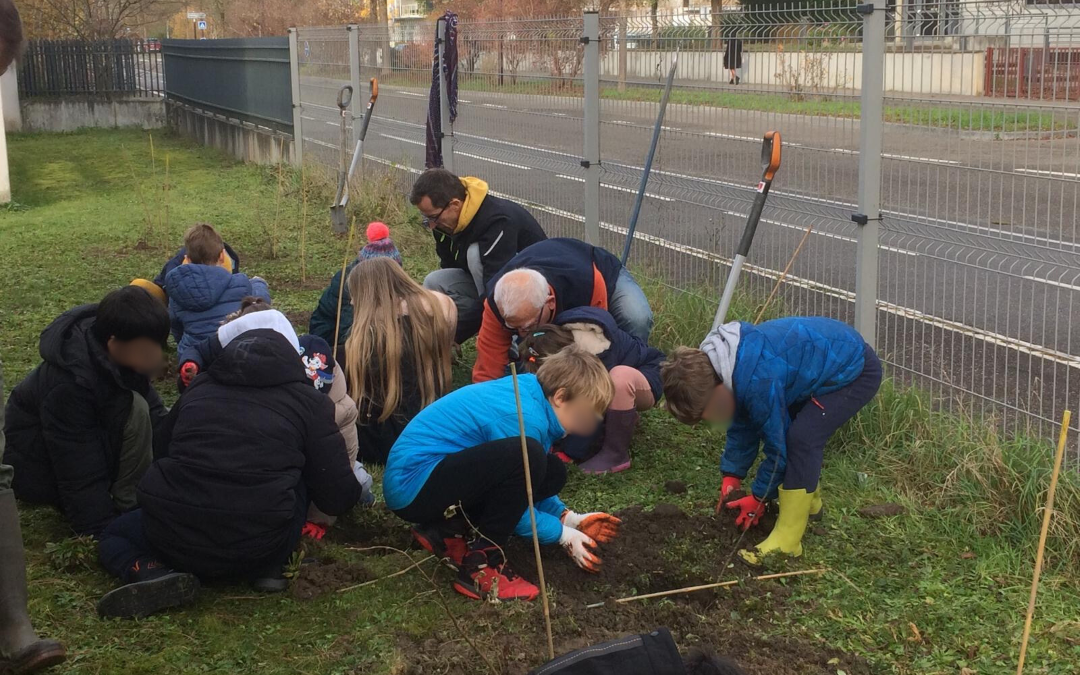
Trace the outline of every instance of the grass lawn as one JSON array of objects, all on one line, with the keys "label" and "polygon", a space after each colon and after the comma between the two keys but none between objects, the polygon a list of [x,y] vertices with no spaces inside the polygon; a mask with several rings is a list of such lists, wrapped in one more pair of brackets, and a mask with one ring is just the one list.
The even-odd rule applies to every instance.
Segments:
[{"label": "grass lawn", "polygon": [[[610,598],[747,576],[747,569],[726,566],[736,538],[727,519],[713,517],[722,433],[680,426],[661,409],[646,414],[634,445],[634,469],[613,477],[588,477],[573,469],[564,497],[573,508],[624,512],[626,535],[604,553],[605,571],[594,578],[578,572],[559,549],[544,552],[558,649],[564,650],[630,632],[668,626],[681,646],[712,644],[758,673],[852,675],[856,673],[941,674],[1002,673],[1014,668],[1049,466],[1047,446],[1022,439],[1002,439],[977,422],[935,414],[918,394],[886,386],[876,402],[843,431],[827,451],[823,483],[827,515],[807,536],[805,557],[778,565],[787,570],[830,568],[826,574],[775,582],[753,582],[678,598],[588,609],[585,605]],[[409,546],[408,528],[381,508],[352,514],[305,555],[321,562],[302,566],[289,594],[267,598],[241,586],[213,586],[191,608],[137,622],[100,621],[93,604],[115,584],[96,565],[92,543],[73,538],[50,508],[24,508],[22,515],[30,567],[31,611],[38,629],[67,643],[71,656],[67,673],[484,673],[521,673],[543,661],[545,645],[539,604],[484,605],[461,599],[449,589],[450,574],[416,551],[407,552],[421,567],[384,579],[411,564],[399,550]],[[153,161],[148,134],[136,131],[94,131],[60,135],[15,135],[9,142],[15,205],[0,209],[0,350],[9,389],[37,363],[37,334],[60,312],[140,276],[152,276],[176,247],[187,224],[211,221],[240,253],[244,271],[267,278],[278,306],[301,328],[329,276],[341,265],[346,243],[329,235],[325,198],[307,185],[309,219],[301,264],[303,193],[298,174],[244,166],[178,139],[155,134]],[[1026,673],[1075,673],[1080,659],[1080,585],[1080,491],[1072,474],[1062,483]],[[389,180],[376,179],[357,202],[359,223],[379,215],[389,223],[410,272],[418,279],[434,262],[429,240]],[[697,340],[712,316],[712,304],[649,284],[662,348]],[[888,502],[905,508],[901,515],[873,517],[859,510]],[[530,548],[520,543],[509,554],[523,572],[531,566]],[[746,299],[736,310],[745,318],[755,309]],[[169,398],[176,396],[167,376],[159,384]]]}]

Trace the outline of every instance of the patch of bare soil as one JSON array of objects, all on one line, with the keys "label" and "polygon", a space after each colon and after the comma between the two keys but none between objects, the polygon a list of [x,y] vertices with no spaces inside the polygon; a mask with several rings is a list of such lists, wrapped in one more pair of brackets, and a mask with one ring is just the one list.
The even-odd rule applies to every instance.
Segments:
[{"label": "patch of bare soil", "polygon": [[859,509],[858,513],[862,516],[867,518],[874,519],[903,515],[907,510],[902,505],[891,503],[872,505]]},{"label": "patch of bare soil", "polygon": [[[327,532],[326,541],[362,548],[387,547],[403,550],[412,548],[413,540],[408,525],[399,519],[380,502],[369,508],[357,509],[345,517],[339,519]],[[375,555],[382,554],[397,555],[392,551],[372,550],[368,553]]]},{"label": "patch of bare soil", "polygon": [[308,601],[325,594],[333,592],[350,585],[370,580],[375,577],[365,568],[356,564],[340,562],[302,564],[298,577],[293,580],[288,590],[294,599],[302,601]]}]

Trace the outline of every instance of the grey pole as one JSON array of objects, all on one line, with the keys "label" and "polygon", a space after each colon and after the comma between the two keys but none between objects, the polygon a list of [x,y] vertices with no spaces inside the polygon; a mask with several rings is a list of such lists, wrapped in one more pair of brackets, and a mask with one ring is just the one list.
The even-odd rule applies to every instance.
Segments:
[{"label": "grey pole", "polygon": [[600,135],[599,14],[595,11],[586,11],[584,15],[584,33],[583,38],[585,51],[584,58],[584,158],[582,165],[585,169],[585,202],[584,207],[585,229],[585,238],[591,245],[600,245],[599,209],[600,191]]},{"label": "grey pole", "polygon": [[445,19],[438,19],[437,24],[438,65],[441,126],[442,135],[441,144],[443,163],[443,168],[454,173],[454,147],[453,132],[450,119],[450,110],[447,78],[449,74],[445,70],[446,60],[445,56],[447,23]]},{"label": "grey pole", "polygon": [[299,73],[297,31],[295,27],[288,28],[291,87],[293,118],[293,164],[299,166],[303,164],[303,131],[302,104]]},{"label": "grey pole", "polygon": [[[365,90],[361,84],[359,39],[360,35],[359,25],[351,24],[346,27],[348,33],[350,82],[359,101],[364,99],[363,94]],[[352,118],[352,137],[355,144],[360,139],[360,128],[364,114],[356,115],[356,105],[350,108]]]},{"label": "grey pole", "polygon": [[625,91],[628,60],[627,38],[628,32],[628,21],[626,17],[622,16],[619,22],[618,68],[618,91]]},{"label": "grey pole", "polygon": [[877,317],[879,232],[880,223],[881,163],[883,128],[883,79],[885,20],[885,0],[872,0],[859,8],[863,15],[863,67],[862,71],[858,202],[859,213],[853,215],[852,220],[858,224],[856,253],[855,326],[869,346],[875,346]]}]

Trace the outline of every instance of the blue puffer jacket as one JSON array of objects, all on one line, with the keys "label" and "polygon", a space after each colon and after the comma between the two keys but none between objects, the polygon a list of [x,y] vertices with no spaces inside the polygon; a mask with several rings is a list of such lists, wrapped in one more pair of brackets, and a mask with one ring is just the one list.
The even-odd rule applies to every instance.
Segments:
[{"label": "blue puffer jacket", "polygon": [[736,408],[734,420],[728,432],[720,470],[726,473],[744,478],[757,457],[759,441],[764,444],[765,457],[759,466],[752,490],[754,496],[775,498],[782,482],[787,462],[786,434],[791,423],[788,408],[800,402],[841,389],[855,380],[863,371],[866,342],[851,326],[835,320],[817,317],[801,318],[796,317],[768,321],[758,325],[742,322],[732,379]]},{"label": "blue puffer jacket", "polygon": [[[383,477],[384,496],[388,507],[393,510],[404,508],[411,504],[438,464],[448,455],[491,441],[519,436],[519,428],[512,378],[506,377],[463,387],[437,400],[425,408],[408,424],[391,449]],[[535,439],[546,449],[565,434],[535,375],[523,375],[518,378],[527,437]],[[556,543],[561,535],[562,527],[559,517],[566,508],[556,496],[536,503],[538,536],[542,543]],[[517,528],[518,533],[524,531],[532,536],[527,510]]]},{"label": "blue puffer jacket", "polygon": [[215,334],[225,317],[238,309],[243,298],[249,296],[261,297],[269,301],[270,297],[267,285],[260,279],[252,280],[242,273],[233,273],[219,266],[195,264],[186,264],[175,268],[166,275],[166,290],[169,300],[169,311],[172,324],[172,333],[177,342],[179,363],[193,358],[195,345]]},{"label": "blue puffer jacket", "polygon": [[594,307],[579,307],[561,312],[555,317],[554,323],[561,326],[584,323],[598,325],[603,331],[604,335],[611,343],[610,347],[604,352],[597,355],[608,370],[620,365],[631,367],[640,371],[648,381],[655,400],[659,400],[662,395],[662,383],[660,375],[660,364],[665,360],[665,354],[659,350],[649,346],[639,338],[624,331],[618,327],[613,316],[606,310]]}]

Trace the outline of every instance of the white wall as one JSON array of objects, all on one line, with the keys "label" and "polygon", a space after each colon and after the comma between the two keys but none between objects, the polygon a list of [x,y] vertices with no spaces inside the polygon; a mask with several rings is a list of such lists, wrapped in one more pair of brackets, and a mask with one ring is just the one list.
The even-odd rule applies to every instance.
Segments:
[{"label": "white wall", "polygon": [[22,121],[19,103],[16,64],[12,63],[8,70],[0,78],[0,91],[3,99],[2,108],[2,113],[5,129],[9,132],[19,132],[22,128]]}]

